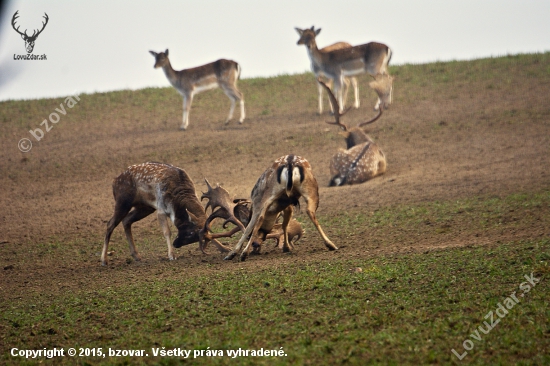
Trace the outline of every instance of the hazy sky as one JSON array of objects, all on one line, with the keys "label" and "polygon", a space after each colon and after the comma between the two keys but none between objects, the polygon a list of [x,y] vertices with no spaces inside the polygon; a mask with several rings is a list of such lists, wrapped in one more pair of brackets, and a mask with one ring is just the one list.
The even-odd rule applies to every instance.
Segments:
[{"label": "hazy sky", "polygon": [[[417,63],[441,60],[466,59],[550,50],[550,0],[474,0],[440,1],[390,0],[378,1],[314,0],[241,1],[221,0],[177,1],[80,1],[46,0],[41,1],[11,1],[3,8],[0,20],[0,100],[62,96],[78,92],[93,92],[169,85],[162,71],[153,69],[154,59],[147,51],[169,49],[171,62],[175,69],[190,68],[222,58],[233,59],[242,65],[242,78],[304,72],[310,69],[305,47],[296,45],[298,36],[293,27],[305,28],[314,25],[323,29],[317,39],[319,47],[343,40],[356,45],[379,40],[393,49],[392,64]],[[44,11],[49,17],[49,23],[37,39],[33,54],[46,55],[47,60],[40,61],[14,60],[14,55],[26,55],[24,42],[11,26],[11,19],[17,9],[20,16],[17,22],[21,30],[28,29],[28,34],[42,26]]]}]

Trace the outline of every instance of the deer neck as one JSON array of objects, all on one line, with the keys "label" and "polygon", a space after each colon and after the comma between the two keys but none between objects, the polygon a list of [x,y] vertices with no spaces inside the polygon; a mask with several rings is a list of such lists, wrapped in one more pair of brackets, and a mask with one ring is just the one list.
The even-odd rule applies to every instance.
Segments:
[{"label": "deer neck", "polygon": [[172,85],[175,86],[179,83],[178,82],[177,72],[173,69],[169,60],[167,60],[167,62],[162,68],[167,78]]},{"label": "deer neck", "polygon": [[323,60],[323,54],[318,48],[314,39],[308,44],[307,43],[306,47],[310,61],[312,66],[312,70],[322,70]]}]

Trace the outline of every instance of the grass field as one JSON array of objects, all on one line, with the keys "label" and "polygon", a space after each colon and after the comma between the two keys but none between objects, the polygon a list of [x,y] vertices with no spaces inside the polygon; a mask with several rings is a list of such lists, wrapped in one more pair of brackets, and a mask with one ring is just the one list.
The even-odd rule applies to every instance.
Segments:
[{"label": "grass field", "polygon": [[[550,365],[550,172],[550,53],[467,61],[395,66],[395,102],[370,132],[388,155],[388,173],[362,185],[328,188],[328,158],[344,144],[336,129],[323,123],[332,117],[316,115],[316,90],[311,73],[239,81],[245,96],[248,118],[243,125],[222,125],[229,103],[220,90],[199,95],[192,106],[189,131],[176,131],[181,119],[181,99],[172,88],[79,95],[80,101],[24,155],[16,145],[65,99],[0,102],[1,172],[0,265],[0,364],[197,364],[230,365],[501,364]],[[109,267],[100,267],[99,258],[106,222],[112,214],[111,179],[131,164],[154,160],[182,166],[194,180],[199,197],[205,177],[226,187],[232,195],[246,197],[260,173],[276,158],[291,151],[309,158],[321,187],[318,217],[329,237],[341,248],[335,253],[327,252],[303,208],[296,216],[307,232],[288,255],[268,244],[261,256],[252,256],[245,262],[224,262],[220,253],[200,254],[195,244],[177,251],[178,261],[167,261],[163,236],[153,215],[135,225],[134,234],[143,262],[131,260],[121,227],[115,229]],[[372,116],[375,97],[366,88],[369,78],[361,78],[362,108],[350,111],[346,123],[354,124]],[[10,354],[19,350],[64,349],[65,357],[28,359]],[[109,355],[109,350],[143,350],[143,357]],[[188,356],[153,355],[175,349],[191,351]],[[277,356],[256,355],[259,350],[275,351]],[[66,356],[70,347],[84,356]],[[248,356],[232,352],[248,349]]]}]

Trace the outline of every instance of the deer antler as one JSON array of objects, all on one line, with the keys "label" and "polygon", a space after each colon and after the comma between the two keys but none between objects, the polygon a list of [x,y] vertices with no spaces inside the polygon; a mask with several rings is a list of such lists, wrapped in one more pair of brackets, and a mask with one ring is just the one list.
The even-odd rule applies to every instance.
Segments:
[{"label": "deer antler", "polygon": [[21,33],[19,30],[19,25],[16,29],[16,27],[15,23],[17,18],[19,18],[18,11],[16,11],[13,16],[12,19],[12,26],[14,30],[18,33],[23,36],[27,36],[26,33]]},{"label": "deer antler", "polygon": [[246,205],[248,201],[241,199],[235,200],[231,200],[228,191],[218,185],[213,189],[207,179],[205,179],[208,189],[208,191],[201,196],[201,201],[205,198],[209,199],[205,209],[211,208],[212,212],[205,222],[205,230],[209,232],[210,223],[216,218],[222,218],[226,220],[223,225],[224,229],[229,221],[237,226],[238,226],[240,230],[244,231],[245,227],[242,222],[234,215],[237,211],[239,206]]},{"label": "deer antler", "polygon": [[357,127],[362,127],[366,125],[370,124],[374,122],[381,117],[383,112],[381,107],[380,109],[379,107],[379,112],[377,116],[376,116],[372,119],[368,121],[360,123]]},{"label": "deer antler", "polygon": [[342,113],[340,113],[340,110],[338,102],[334,95],[328,86],[319,78],[316,80],[324,87],[327,92],[328,96],[334,112],[335,122],[332,122],[326,121],[326,123],[340,126],[344,131],[348,131],[348,127],[344,124],[340,122],[340,117],[341,117],[348,112],[351,107],[349,107]]},{"label": "deer antler", "polygon": [[45,18],[45,22],[43,22],[43,26],[41,30],[36,33],[36,29],[34,32],[33,30],[33,34],[30,38],[36,37],[43,31],[49,20],[47,13],[44,13],[46,14],[42,17]]}]

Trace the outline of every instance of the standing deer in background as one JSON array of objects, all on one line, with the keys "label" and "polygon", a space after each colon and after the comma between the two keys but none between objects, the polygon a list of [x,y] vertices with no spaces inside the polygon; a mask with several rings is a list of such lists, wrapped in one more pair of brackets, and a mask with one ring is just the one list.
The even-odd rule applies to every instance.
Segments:
[{"label": "standing deer in background", "polygon": [[[343,96],[344,77],[355,76],[366,72],[372,76],[383,75],[388,75],[388,64],[391,58],[392,52],[390,48],[384,44],[373,42],[349,48],[340,49],[328,52],[321,52],[318,48],[315,39],[322,29],[315,30],[312,25],[311,29],[305,29],[295,28],[301,37],[296,44],[306,46],[312,63],[326,77],[334,81],[334,94],[335,94],[342,112],[344,107]],[[389,85],[389,89],[388,93],[389,97],[388,101],[383,107],[387,108],[391,103],[391,97],[392,85]],[[375,106],[375,111],[380,108],[381,101],[379,99]]]},{"label": "standing deer in background", "polygon": [[[355,101],[354,106],[357,110],[360,104],[359,95],[357,80],[354,76],[350,78],[344,77],[343,94],[343,102],[344,106],[346,105],[347,95],[349,90],[350,82],[353,87],[354,91]],[[320,52],[325,53],[340,49],[349,48],[353,46],[346,42],[338,42],[331,45],[325,47],[319,50]],[[322,71],[313,61],[312,56],[310,52],[308,52],[308,56],[310,57],[311,69],[314,74],[316,80],[324,76]],[[323,111],[323,88],[318,82],[318,114],[321,115]],[[326,83],[330,88],[332,85],[332,79],[327,79]],[[298,28],[295,28],[300,35],[303,30]],[[332,105],[329,101],[329,105],[332,111]]]},{"label": "standing deer in background", "polygon": [[[363,131],[362,127],[368,124],[375,122],[382,114],[383,108],[379,108],[379,114],[369,121],[361,123],[355,127],[350,128],[346,125],[340,122],[340,118],[349,110],[349,108],[342,113],[338,112],[339,108],[337,100],[325,83],[318,81],[326,89],[334,109],[335,122],[326,122],[338,126],[343,130],[343,134],[346,141],[346,149],[340,149],[332,158],[330,164],[330,170],[331,178],[329,186],[339,186],[347,184],[355,184],[362,183],[384,173],[387,165],[384,153],[372,139]],[[375,91],[379,90],[379,81],[374,81],[370,85]]]},{"label": "standing deer in background", "polygon": [[282,225],[284,236],[283,252],[290,252],[290,247],[287,228],[293,213],[293,206],[297,205],[300,197],[304,197],[307,207],[307,214],[319,232],[329,250],[334,250],[338,249],[325,234],[318,222],[315,215],[319,202],[318,185],[308,161],[300,156],[292,155],[286,155],[278,159],[260,176],[251,193],[251,218],[241,238],[233,250],[224,259],[229,260],[234,258],[246,240],[248,241],[240,256],[241,261],[246,260],[250,245],[258,238],[261,243],[274,227],[281,211],[283,215]]},{"label": "standing deer in background", "polygon": [[244,100],[243,95],[237,88],[237,81],[240,76],[241,69],[238,63],[231,60],[221,59],[205,65],[193,68],[176,71],[171,66],[168,56],[169,52],[167,48],[166,51],[158,53],[153,51],[149,51],[155,58],[155,63],[154,68],[163,68],[167,78],[172,85],[183,97],[183,120],[180,129],[183,130],[187,129],[189,122],[189,114],[194,95],[203,91],[209,90],[220,87],[231,101],[231,105],[228,117],[225,122],[226,124],[232,119],[236,101],[240,101],[240,116],[239,123],[243,122],[245,118]]},{"label": "standing deer in background", "polygon": [[[172,165],[152,162],[148,162],[129,167],[113,181],[113,193],[115,200],[115,208],[113,217],[108,221],[101,258],[102,265],[107,265],[107,256],[108,246],[112,232],[116,227],[122,221],[131,254],[136,261],[142,260],[136,249],[131,230],[131,225],[157,211],[157,216],[168,246],[168,257],[171,261],[175,258],[170,240],[171,236],[168,220],[169,218],[178,230],[178,234],[173,243],[173,247],[178,248],[182,246],[200,241],[200,232],[203,228],[206,220],[206,214],[196,195],[193,183],[185,171]],[[215,244],[224,248],[221,244],[214,240]]]}]

